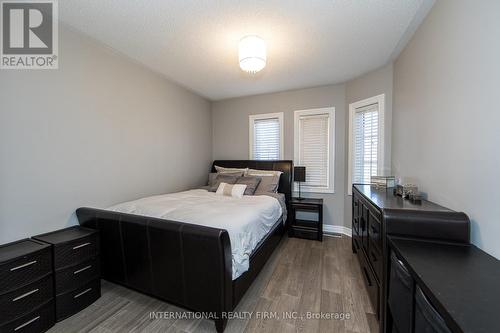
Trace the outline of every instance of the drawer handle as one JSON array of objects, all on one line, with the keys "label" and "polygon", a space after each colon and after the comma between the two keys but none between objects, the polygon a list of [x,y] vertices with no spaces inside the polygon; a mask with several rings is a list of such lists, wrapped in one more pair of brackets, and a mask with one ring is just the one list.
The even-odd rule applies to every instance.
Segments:
[{"label": "drawer handle", "polygon": [[18,331],[18,330],[23,328],[28,325],[38,320],[39,318],[40,320],[40,316],[38,316],[34,318],[15,328],[14,331]]},{"label": "drawer handle", "polygon": [[84,271],[91,268],[92,266],[93,265],[89,265],[81,269],[74,271],[73,274],[75,274],[75,275]]},{"label": "drawer handle", "polygon": [[91,244],[90,242],[86,242],[88,243],[84,243],[77,246],[73,247],[73,251],[74,250],[85,247]]},{"label": "drawer handle", "polygon": [[372,285],[372,283],[368,273],[365,266],[364,268],[363,266],[363,270],[369,286],[371,287]]},{"label": "drawer handle", "polygon": [[13,299],[12,298],[12,302],[15,302],[26,297],[39,291],[39,289],[35,289],[33,290],[28,292]]},{"label": "drawer handle", "polygon": [[93,288],[89,288],[80,293],[74,296],[74,300],[75,299],[91,291],[92,289]]},{"label": "drawer handle", "polygon": [[10,269],[10,271],[14,271],[20,269],[34,264],[38,262],[35,260],[36,261],[32,261],[19,266],[17,266],[13,268]]}]

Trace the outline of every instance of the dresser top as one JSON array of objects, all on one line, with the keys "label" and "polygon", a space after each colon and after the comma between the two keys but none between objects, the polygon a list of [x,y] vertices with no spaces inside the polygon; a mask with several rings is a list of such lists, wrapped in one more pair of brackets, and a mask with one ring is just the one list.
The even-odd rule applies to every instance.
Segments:
[{"label": "dresser top", "polygon": [[426,200],[422,200],[421,203],[413,203],[409,200],[403,198],[399,196],[395,196],[393,193],[393,188],[381,189],[371,185],[360,185],[358,184],[353,186],[357,190],[372,202],[373,204],[381,209],[415,210],[420,211],[440,211],[449,212],[452,210]]},{"label": "dresser top", "polygon": [[93,234],[98,231],[91,229],[78,226],[72,227],[56,231],[40,235],[35,236],[32,238],[43,241],[50,244],[58,244],[79,239]]},{"label": "dresser top", "polygon": [[404,239],[391,238],[390,242],[399,256],[407,265],[419,284],[425,286],[426,295],[443,316],[450,327],[458,326],[462,332],[498,332],[500,325],[498,321],[498,309],[500,305],[500,261],[474,246],[454,245]]},{"label": "dresser top", "polygon": [[26,240],[22,240],[0,246],[0,264],[26,255],[43,249],[50,245],[45,244],[41,244],[38,242],[28,239],[24,239]]}]

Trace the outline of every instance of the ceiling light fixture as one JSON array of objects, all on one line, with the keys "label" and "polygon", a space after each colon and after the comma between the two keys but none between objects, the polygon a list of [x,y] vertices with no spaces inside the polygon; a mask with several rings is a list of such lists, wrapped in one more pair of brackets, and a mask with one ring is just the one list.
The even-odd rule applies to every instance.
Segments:
[{"label": "ceiling light fixture", "polygon": [[240,40],[239,45],[239,61],[240,67],[243,71],[254,74],[263,69],[266,65],[267,56],[266,55],[266,45],[263,39],[258,36],[254,35],[247,35]]}]

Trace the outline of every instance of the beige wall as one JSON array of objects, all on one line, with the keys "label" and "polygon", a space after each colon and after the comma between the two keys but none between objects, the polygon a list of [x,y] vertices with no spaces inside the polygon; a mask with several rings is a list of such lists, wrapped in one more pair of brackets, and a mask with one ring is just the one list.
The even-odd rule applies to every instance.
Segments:
[{"label": "beige wall", "polygon": [[345,84],[320,87],[231,99],[212,103],[213,145],[213,159],[249,159],[249,153],[249,115],[254,114],[280,112],[284,112],[284,158],[293,160],[293,141],[294,111],[298,110],[334,106],[336,119],[335,132],[335,194],[304,194],[304,196],[321,197],[325,199],[324,214],[324,224],[343,226],[344,222],[344,204],[345,182],[344,174],[346,150],[346,123]]},{"label": "beige wall", "polygon": [[40,71],[0,71],[0,243],[60,228],[75,223],[74,212],[77,207],[87,205],[101,207],[149,195],[185,189],[205,182],[211,159],[211,119],[209,102],[153,73],[90,39],[60,26],[60,69]]},{"label": "beige wall", "polygon": [[500,259],[500,244],[498,240],[500,233],[500,210],[498,190],[500,182],[498,171],[500,167],[500,111],[498,105],[498,98],[500,86],[500,19],[500,1],[441,0],[437,2],[410,42],[394,64],[393,167],[395,174],[414,180],[424,192],[428,193],[430,200],[468,214],[473,221],[472,234],[473,243]]}]

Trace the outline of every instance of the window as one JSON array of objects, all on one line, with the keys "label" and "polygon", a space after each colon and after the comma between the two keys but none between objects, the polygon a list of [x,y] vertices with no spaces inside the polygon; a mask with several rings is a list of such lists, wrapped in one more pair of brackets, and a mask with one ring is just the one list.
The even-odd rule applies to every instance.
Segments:
[{"label": "window", "polygon": [[352,194],[352,183],[362,183],[369,184],[372,176],[381,174],[383,169],[384,143],[384,105],[385,95],[380,95],[364,100],[349,105],[349,113],[350,117],[349,122],[349,175],[348,194]]},{"label": "window", "polygon": [[306,182],[300,184],[303,192],[334,193],[334,154],[335,108],[325,108],[295,111],[294,120],[294,164],[298,166],[306,166]]},{"label": "window", "polygon": [[268,113],[270,114],[250,115],[249,118],[249,127],[250,159],[259,160],[274,160],[283,159],[283,113]]}]

